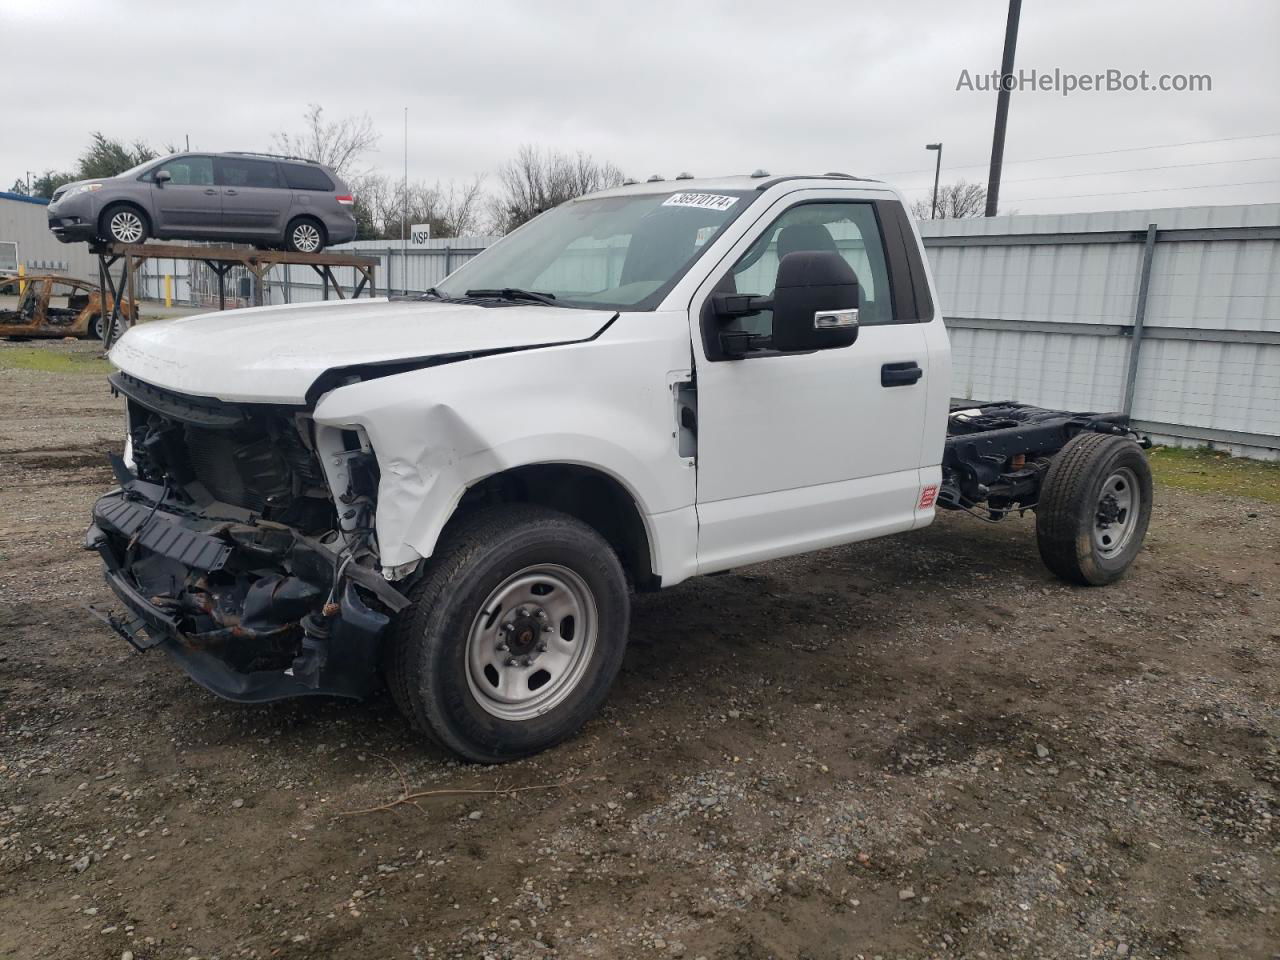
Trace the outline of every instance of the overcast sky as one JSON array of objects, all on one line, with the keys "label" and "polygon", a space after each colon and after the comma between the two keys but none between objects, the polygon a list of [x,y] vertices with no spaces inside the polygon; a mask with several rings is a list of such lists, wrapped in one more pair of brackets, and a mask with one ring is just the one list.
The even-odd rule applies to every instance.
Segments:
[{"label": "overcast sky", "polygon": [[[742,173],[762,166],[773,173],[842,171],[890,179],[919,198],[931,189],[933,160],[924,143],[943,141],[943,180],[986,180],[996,94],[955,89],[964,69],[974,76],[999,68],[1007,0],[897,0],[893,3],[598,0],[592,2],[304,3],[130,3],[0,0],[7,105],[0,143],[0,189],[32,170],[71,168],[93,129],[115,137],[213,150],[267,149],[273,131],[296,129],[309,102],[335,116],[368,113],[382,137],[363,165],[399,176],[403,157],[403,108],[409,107],[409,177],[431,181],[485,174],[494,187],[497,168],[523,143],[585,152],[617,164],[630,176]],[[1068,3],[1027,0],[1022,15],[1016,66],[1043,71],[1210,74],[1211,93],[1015,92],[1012,97],[1001,208],[1025,213],[1280,200],[1280,3],[1275,0],[1086,0]],[[1141,150],[1125,149],[1208,140],[1220,142]],[[1123,150],[1053,162],[1026,160]]]}]

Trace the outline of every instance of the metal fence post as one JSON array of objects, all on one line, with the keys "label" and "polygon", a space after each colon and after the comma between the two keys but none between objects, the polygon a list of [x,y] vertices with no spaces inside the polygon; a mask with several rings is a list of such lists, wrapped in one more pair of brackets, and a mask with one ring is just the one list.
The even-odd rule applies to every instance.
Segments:
[{"label": "metal fence post", "polygon": [[1139,281],[1131,340],[1130,344],[1122,410],[1127,415],[1131,415],[1135,399],[1139,359],[1144,327],[1146,308],[1157,233],[1157,224],[1151,223],[1147,228],[1139,276]]}]

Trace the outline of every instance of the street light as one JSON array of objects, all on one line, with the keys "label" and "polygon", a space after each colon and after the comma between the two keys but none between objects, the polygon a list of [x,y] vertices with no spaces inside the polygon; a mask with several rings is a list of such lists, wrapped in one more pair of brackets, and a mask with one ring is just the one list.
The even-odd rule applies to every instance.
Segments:
[{"label": "street light", "polygon": [[935,171],[935,181],[933,189],[931,219],[937,219],[937,206],[939,185],[940,167],[943,143],[939,142],[937,143],[926,144],[926,150],[937,152]]}]

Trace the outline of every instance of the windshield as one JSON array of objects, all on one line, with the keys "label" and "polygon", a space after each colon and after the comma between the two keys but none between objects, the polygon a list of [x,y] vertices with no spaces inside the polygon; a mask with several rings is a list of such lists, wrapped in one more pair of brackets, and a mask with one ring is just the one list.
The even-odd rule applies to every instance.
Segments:
[{"label": "windshield", "polygon": [[139,175],[151,167],[158,164],[168,157],[154,157],[151,159],[143,162],[120,173],[114,176],[118,178],[125,178]]},{"label": "windshield", "polygon": [[652,311],[707,245],[750,203],[751,191],[721,191],[716,193],[680,192],[589,198],[566,203],[542,214],[458,269],[436,289],[447,297],[464,297],[469,290],[514,288],[552,295],[558,305]]}]

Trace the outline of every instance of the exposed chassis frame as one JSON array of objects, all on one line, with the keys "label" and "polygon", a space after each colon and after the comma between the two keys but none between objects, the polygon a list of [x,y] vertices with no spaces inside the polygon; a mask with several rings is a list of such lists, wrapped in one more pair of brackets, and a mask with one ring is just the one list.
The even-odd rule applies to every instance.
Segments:
[{"label": "exposed chassis frame", "polygon": [[1152,446],[1148,438],[1138,436],[1124,413],[1078,413],[1046,409],[1013,402],[979,404],[953,403],[949,417],[937,503],[940,508],[972,511],[982,505],[989,511],[985,519],[1000,520],[1010,512],[1033,508],[1038,502],[1041,485],[1050,461],[1075,435],[1085,432],[1134,437],[1144,448]]}]

